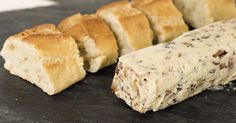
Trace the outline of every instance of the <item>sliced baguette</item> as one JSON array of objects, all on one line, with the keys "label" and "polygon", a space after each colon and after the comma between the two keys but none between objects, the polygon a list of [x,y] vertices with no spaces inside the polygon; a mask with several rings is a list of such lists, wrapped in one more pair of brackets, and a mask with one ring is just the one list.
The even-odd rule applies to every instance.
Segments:
[{"label": "sliced baguette", "polygon": [[75,42],[70,36],[64,35],[59,32],[54,25],[50,24],[43,24],[24,31],[10,37],[5,41],[1,54],[5,61],[4,67],[12,74],[16,75],[34,84],[40,88],[49,95],[53,95],[58,93],[77,82],[85,77],[85,71],[83,68],[83,59],[79,56],[79,52],[77,46]]},{"label": "sliced baguette", "polygon": [[153,35],[153,33],[150,27],[150,25],[147,18],[146,18],[144,14],[137,9],[131,7],[131,6],[127,0],[123,0],[125,1],[121,1],[115,2],[105,5],[98,10],[97,13],[110,27],[114,33],[117,39],[119,48],[119,55],[121,56],[126,54],[132,51],[144,48],[152,45]]},{"label": "sliced baguette", "polygon": [[132,0],[131,5],[132,3],[132,7],[136,8],[142,11],[148,18],[150,23],[151,23],[153,31],[155,32],[155,36],[156,42],[154,43],[161,43],[169,41],[177,37],[183,33],[188,31],[188,27],[185,23],[182,17],[182,15],[176,8],[172,2],[172,0]]},{"label": "sliced baguette", "polygon": [[85,15],[81,16],[80,14],[76,14],[63,20],[58,26],[61,31],[73,37],[77,42],[80,52],[81,50],[81,54],[84,58],[85,64],[85,69],[90,72],[94,73],[103,68],[111,65],[117,62],[118,54],[118,47],[116,43],[116,40],[113,34],[109,28],[101,18],[96,15]]},{"label": "sliced baguette", "polygon": [[173,0],[177,8],[182,12],[187,23],[191,25],[192,27],[197,28],[204,26],[213,22],[216,21],[233,18],[236,17],[236,13],[235,0]]}]

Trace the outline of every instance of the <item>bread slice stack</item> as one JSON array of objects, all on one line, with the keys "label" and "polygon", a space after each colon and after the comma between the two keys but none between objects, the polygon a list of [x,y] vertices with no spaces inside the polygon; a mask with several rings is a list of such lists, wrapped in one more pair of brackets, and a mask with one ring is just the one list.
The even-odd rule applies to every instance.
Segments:
[{"label": "bread slice stack", "polygon": [[188,27],[185,23],[179,10],[178,11],[172,2],[172,0],[132,0],[131,4],[133,5],[131,6],[140,10],[148,17],[149,21],[150,22],[155,35],[156,41],[155,43],[161,43],[170,41],[182,34],[188,31]]},{"label": "bread slice stack", "polygon": [[116,63],[117,62],[118,54],[118,48],[116,42],[116,40],[113,34],[109,28],[101,18],[96,15],[93,14],[89,15],[82,15],[78,13],[63,20],[58,26],[58,27],[62,32],[71,36],[75,39],[78,45],[78,47],[84,59],[85,69],[90,72],[94,73],[103,68]]},{"label": "bread slice stack", "polygon": [[178,9],[182,12],[187,23],[191,25],[192,27],[197,28],[201,27],[216,21],[233,18],[234,17],[236,17],[236,13],[235,0],[173,0],[174,3]]},{"label": "bread slice stack", "polygon": [[5,41],[1,54],[5,61],[4,67],[12,74],[16,75],[32,83],[39,87],[45,92],[50,95],[53,95],[58,93],[75,83],[84,78],[86,73],[83,67],[83,59],[79,55],[79,51],[75,42],[71,37],[63,34],[58,30],[57,30],[55,26],[51,24],[43,24],[26,30],[10,37]]},{"label": "bread slice stack", "polygon": [[102,18],[110,27],[114,33],[117,39],[119,48],[119,55],[121,56],[131,52],[135,50],[141,49],[152,45],[153,37],[153,33],[149,24],[148,20],[142,12],[137,9],[131,7],[131,6],[127,0],[126,0],[115,2],[105,5],[99,9],[98,10],[96,14]]}]

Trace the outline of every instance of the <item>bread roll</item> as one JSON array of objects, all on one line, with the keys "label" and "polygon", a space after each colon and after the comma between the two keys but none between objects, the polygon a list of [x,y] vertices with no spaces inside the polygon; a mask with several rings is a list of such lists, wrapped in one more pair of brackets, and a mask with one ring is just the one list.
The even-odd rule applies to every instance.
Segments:
[{"label": "bread roll", "polygon": [[185,23],[183,19],[182,15],[176,8],[172,2],[172,0],[132,0],[132,6],[139,9],[140,10],[148,17],[149,21],[150,22],[155,33],[156,38],[159,43],[170,41],[185,32],[188,31],[188,27]]},{"label": "bread roll", "polygon": [[136,51],[124,56],[120,57],[112,84],[112,88],[115,94],[135,110],[144,113],[151,110],[157,111],[180,102],[201,92],[211,87],[214,87],[220,85],[224,85],[236,79],[236,19],[218,22],[196,30],[184,34],[176,39],[171,43],[165,43]]},{"label": "bread roll", "polygon": [[208,24],[212,23],[212,22],[221,20],[228,19],[236,17],[236,13],[235,0],[173,0],[177,8],[182,12],[187,23],[191,25],[192,27],[197,28],[201,27]]},{"label": "bread roll", "polygon": [[12,74],[16,75],[34,84],[40,88],[49,95],[53,95],[58,93],[77,82],[85,77],[85,71],[83,67],[83,59],[79,56],[79,52],[77,46],[75,42],[70,36],[64,35],[59,32],[54,25],[50,24],[43,24],[24,31],[9,37],[5,42],[3,47],[1,51],[1,55],[5,61],[4,67]]},{"label": "bread roll", "polygon": [[84,58],[85,64],[85,69],[90,72],[94,73],[103,68],[113,64],[117,62],[118,54],[118,48],[116,40],[113,34],[109,28],[101,18],[100,18],[96,15],[85,15],[81,16],[80,14],[76,14],[63,20],[59,25],[59,29],[66,34],[71,35],[77,42],[80,52],[81,50],[81,54]]},{"label": "bread roll", "polygon": [[136,9],[132,8],[128,1],[124,0],[125,1],[120,1],[108,4],[104,6],[97,11],[97,13],[110,27],[115,34],[116,37],[118,42],[119,50],[119,55],[121,56],[135,50],[147,47],[152,45],[153,35],[152,31],[149,24],[148,20],[143,13]]}]

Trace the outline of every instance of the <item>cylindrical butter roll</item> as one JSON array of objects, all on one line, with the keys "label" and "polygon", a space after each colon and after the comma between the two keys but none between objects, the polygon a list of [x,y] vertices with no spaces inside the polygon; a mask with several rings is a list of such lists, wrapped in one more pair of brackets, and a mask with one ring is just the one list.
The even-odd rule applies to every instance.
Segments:
[{"label": "cylindrical butter roll", "polygon": [[161,44],[136,51],[124,56],[120,57],[112,84],[112,88],[115,94],[135,110],[144,113],[150,110],[156,111],[180,102],[209,88],[214,86],[227,84],[228,82],[236,79],[236,52],[235,54],[236,46],[236,19],[233,19],[225,21],[217,22],[204,27],[184,34],[170,43]]}]

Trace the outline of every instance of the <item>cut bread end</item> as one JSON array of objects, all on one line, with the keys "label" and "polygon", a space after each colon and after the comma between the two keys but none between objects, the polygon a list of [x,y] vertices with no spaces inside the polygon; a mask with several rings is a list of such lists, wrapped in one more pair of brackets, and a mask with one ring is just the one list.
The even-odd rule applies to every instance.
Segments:
[{"label": "cut bread end", "polygon": [[[119,56],[121,56],[129,53],[130,52],[135,50],[132,46],[130,42],[129,36],[127,31],[124,28],[119,21],[119,16],[114,15],[114,14],[113,10],[114,11],[117,9],[112,9],[110,10],[99,10],[97,11],[97,15],[99,15],[106,23],[111,29],[114,33],[115,36],[117,40],[117,42],[119,49]],[[127,5],[123,6],[126,7],[127,7]]]},{"label": "cut bread end", "polygon": [[53,95],[58,93],[62,91],[73,84],[84,78],[86,73],[83,68],[83,59],[78,56],[78,54],[74,54],[73,56],[59,57],[43,57],[38,49],[33,45],[19,39],[9,38],[5,43],[1,52],[1,56],[4,58],[5,62],[4,67],[12,74],[20,77],[39,87],[40,88],[49,95]]},{"label": "cut bread end", "polygon": [[107,63],[105,63],[106,59],[106,55],[105,57],[103,54],[96,46],[94,39],[89,36],[86,36],[81,39],[81,43],[82,44],[78,45],[80,50],[83,54],[82,55],[84,58],[85,69],[90,72],[93,73],[94,73],[106,66],[103,66]]},{"label": "cut bread end", "polygon": [[42,90],[50,95],[56,94],[55,93],[56,91],[52,84],[49,80],[49,78],[46,73],[46,72],[43,68],[42,64],[40,60],[40,57],[36,50],[31,46],[30,46],[27,44],[17,40],[13,40],[11,41],[6,41],[3,48],[1,52],[1,55],[5,60],[6,61],[4,65],[5,68],[10,71],[11,74],[19,76],[24,79],[41,88]]}]

